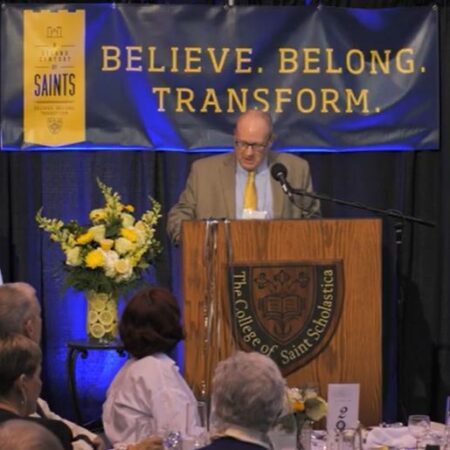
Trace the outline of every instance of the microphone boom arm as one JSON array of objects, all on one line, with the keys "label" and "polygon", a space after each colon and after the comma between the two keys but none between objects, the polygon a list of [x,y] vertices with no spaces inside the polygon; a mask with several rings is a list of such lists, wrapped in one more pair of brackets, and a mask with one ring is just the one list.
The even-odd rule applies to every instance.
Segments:
[{"label": "microphone boom arm", "polygon": [[309,192],[303,189],[299,189],[293,188],[287,181],[286,183],[292,194],[330,202],[362,210],[373,212],[385,216],[417,223],[420,224],[431,227],[436,227],[435,223],[424,219],[404,214],[398,211],[389,209],[386,210],[365,205],[358,202],[348,201],[330,197],[326,195]]}]

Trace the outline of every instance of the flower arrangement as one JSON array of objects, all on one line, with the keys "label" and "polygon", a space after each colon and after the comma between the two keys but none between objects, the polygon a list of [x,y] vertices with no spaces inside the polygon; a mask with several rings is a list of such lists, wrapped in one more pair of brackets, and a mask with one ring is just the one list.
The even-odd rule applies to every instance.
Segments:
[{"label": "flower arrangement", "polygon": [[287,392],[288,403],[290,407],[291,412],[301,419],[315,422],[323,418],[327,412],[327,402],[321,397],[320,397],[315,389],[309,388],[302,389],[293,387],[295,388],[289,388]]},{"label": "flower arrangement", "polygon": [[284,414],[279,420],[278,425],[280,425],[282,429],[288,432],[293,432],[295,427],[298,429],[302,427],[305,422],[315,422],[325,417],[327,410],[327,404],[325,400],[319,396],[316,389],[310,388],[299,388],[295,387],[286,389]]},{"label": "flower arrangement", "polygon": [[65,272],[65,284],[79,291],[91,291],[117,295],[130,288],[134,287],[140,279],[143,271],[149,267],[154,257],[160,252],[161,248],[159,241],[155,237],[155,228],[160,217],[161,205],[152,199],[152,209],[147,210],[137,222],[133,215],[134,206],[122,203],[120,195],[97,179],[97,183],[105,199],[104,208],[94,209],[89,213],[90,225],[82,225],[73,220],[66,224],[60,219],[50,219],[42,216],[42,208],[36,213],[36,220],[39,227],[50,234],[50,239],[58,243],[65,254],[65,261],[63,265]]}]

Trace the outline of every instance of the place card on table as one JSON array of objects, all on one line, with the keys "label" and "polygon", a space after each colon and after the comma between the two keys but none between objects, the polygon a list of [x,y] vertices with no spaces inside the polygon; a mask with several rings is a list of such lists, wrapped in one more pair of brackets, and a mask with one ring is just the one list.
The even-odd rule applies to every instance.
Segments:
[{"label": "place card on table", "polygon": [[355,429],[358,427],[359,419],[359,398],[360,384],[328,384],[328,394],[327,431],[330,433],[336,430],[341,431],[345,429]]}]

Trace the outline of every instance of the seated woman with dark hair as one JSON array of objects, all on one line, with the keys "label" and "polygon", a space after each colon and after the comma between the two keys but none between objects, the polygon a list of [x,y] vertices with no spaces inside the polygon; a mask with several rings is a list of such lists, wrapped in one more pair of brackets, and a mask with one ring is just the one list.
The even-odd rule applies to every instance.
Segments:
[{"label": "seated woman with dark hair", "polygon": [[275,362],[266,356],[255,352],[246,353],[238,352],[232,356],[218,364],[213,377],[212,408],[211,424],[212,428],[212,443],[203,449],[208,450],[251,450],[274,449],[267,434],[269,430],[280,416],[283,410],[285,394],[285,381]]},{"label": "seated woman with dark hair", "polygon": [[180,321],[180,312],[175,298],[168,290],[157,288],[148,288],[136,294],[125,307],[119,326],[119,332],[125,348],[131,357],[119,371],[108,390],[106,401],[103,406],[103,422],[106,435],[112,444],[138,442],[151,435],[164,430],[192,434],[187,424],[195,430],[197,422],[196,399],[180,373],[175,363],[168,355],[185,336]]},{"label": "seated woman with dark hair", "polygon": [[27,337],[17,334],[0,337],[0,423],[13,419],[21,418],[41,424],[57,436],[65,450],[72,450],[72,433],[68,427],[61,421],[39,418],[26,417],[35,412],[42,385],[40,377],[42,356],[39,346]]}]

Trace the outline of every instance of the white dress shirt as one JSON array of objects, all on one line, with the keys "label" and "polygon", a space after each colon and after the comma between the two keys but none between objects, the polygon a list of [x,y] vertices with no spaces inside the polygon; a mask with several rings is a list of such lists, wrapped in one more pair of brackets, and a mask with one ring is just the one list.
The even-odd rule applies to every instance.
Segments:
[{"label": "white dress shirt", "polygon": [[107,398],[103,406],[103,423],[106,436],[113,445],[119,443],[136,443],[153,434],[160,434],[166,431],[179,431],[183,435],[196,435],[198,427],[197,401],[173,360],[165,354],[160,353],[137,360],[129,359],[117,374],[107,392]]}]

